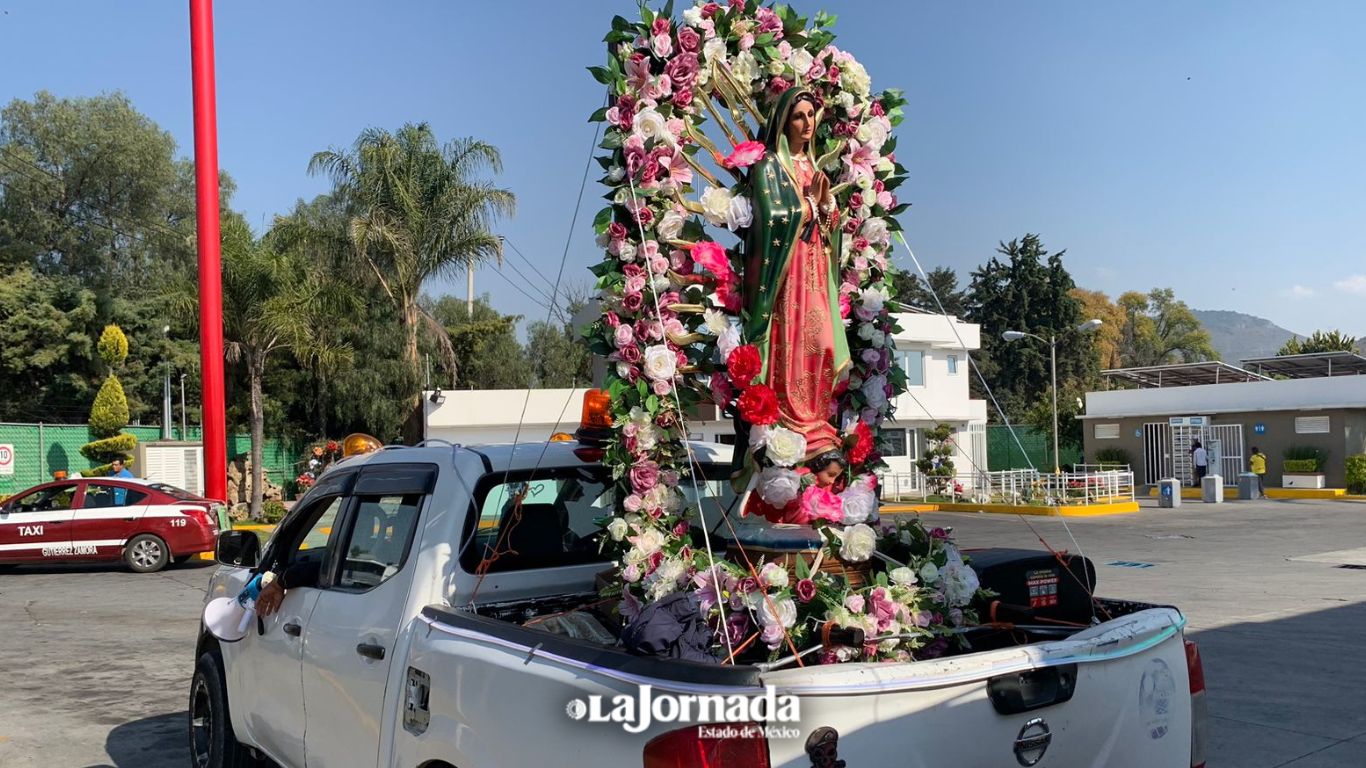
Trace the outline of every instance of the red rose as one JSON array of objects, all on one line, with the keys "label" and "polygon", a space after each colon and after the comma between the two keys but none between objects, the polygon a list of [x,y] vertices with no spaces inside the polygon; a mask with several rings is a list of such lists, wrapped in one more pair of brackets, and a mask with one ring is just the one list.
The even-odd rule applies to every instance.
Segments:
[{"label": "red rose", "polygon": [[861,465],[868,459],[874,448],[873,436],[871,430],[865,422],[859,420],[855,425],[852,435],[852,443],[848,449],[847,454],[849,461],[854,465]]},{"label": "red rose", "polygon": [[728,372],[733,383],[742,390],[750,386],[761,371],[762,364],[758,348],[750,343],[738,347],[732,351],[726,362]]},{"label": "red rose", "polygon": [[778,404],[776,395],[772,389],[762,384],[754,384],[743,392],[738,401],[738,407],[741,417],[747,422],[753,425],[769,425],[777,422],[778,416]]},{"label": "red rose", "polygon": [[810,578],[798,580],[795,589],[797,597],[801,602],[806,603],[815,598],[817,591],[816,586]]}]

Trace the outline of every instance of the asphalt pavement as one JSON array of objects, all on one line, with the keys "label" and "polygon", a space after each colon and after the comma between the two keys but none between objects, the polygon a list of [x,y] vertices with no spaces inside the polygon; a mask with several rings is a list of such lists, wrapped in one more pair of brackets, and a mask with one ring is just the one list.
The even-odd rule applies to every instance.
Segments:
[{"label": "asphalt pavement", "polygon": [[[1366,570],[1338,566],[1366,562],[1366,504],[1310,501],[1230,502],[1219,506],[1187,502],[1176,510],[1161,510],[1146,501],[1137,515],[1068,519],[956,513],[926,515],[931,524],[951,526],[964,547],[1009,546],[1041,549],[1040,536],[1054,549],[1080,550],[1096,563],[1101,596],[1175,604],[1185,612],[1204,656],[1211,724],[1209,768],[1362,768],[1366,761]],[[177,768],[188,765],[185,711],[202,595],[213,566],[205,563],[174,567],[158,574],[136,575],[114,566],[24,568],[0,574],[0,764],[6,768]]]}]

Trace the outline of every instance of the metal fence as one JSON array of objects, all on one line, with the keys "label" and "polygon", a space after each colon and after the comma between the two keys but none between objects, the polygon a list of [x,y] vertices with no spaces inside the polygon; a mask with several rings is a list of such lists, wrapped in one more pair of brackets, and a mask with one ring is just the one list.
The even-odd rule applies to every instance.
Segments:
[{"label": "metal fence", "polygon": [[[888,473],[882,477],[883,499],[901,501],[923,501],[944,498],[956,501],[1054,506],[1109,503],[1134,500],[1134,474],[1127,469],[1115,469],[1108,466],[1097,470],[1057,473],[1026,469],[958,472],[951,477],[931,478],[918,471],[907,473]],[[936,480],[941,489],[936,492]]]},{"label": "metal fence", "polygon": [[[54,471],[81,472],[93,466],[79,451],[80,447],[95,439],[86,425],[26,423],[0,423],[0,446],[11,446],[10,468],[0,465],[0,496],[13,494],[39,483],[51,480]],[[297,464],[303,457],[304,445],[290,440],[267,438],[263,446],[263,469],[272,483],[281,484],[296,477],[300,471]],[[229,460],[250,453],[250,435],[236,434],[227,437]],[[134,435],[142,442],[161,440],[161,431],[159,426],[127,426],[123,431]],[[192,426],[183,437],[190,440],[201,440],[200,429]],[[174,439],[183,439],[177,426],[173,431]]]}]

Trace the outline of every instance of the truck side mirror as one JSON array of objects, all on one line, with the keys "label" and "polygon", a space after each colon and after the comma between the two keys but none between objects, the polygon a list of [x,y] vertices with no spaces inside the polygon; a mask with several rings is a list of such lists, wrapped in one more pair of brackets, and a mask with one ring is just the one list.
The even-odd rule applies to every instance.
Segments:
[{"label": "truck side mirror", "polygon": [[215,558],[219,563],[237,567],[254,568],[258,563],[260,551],[260,542],[254,531],[244,530],[231,530],[221,532],[218,537],[215,550]]}]

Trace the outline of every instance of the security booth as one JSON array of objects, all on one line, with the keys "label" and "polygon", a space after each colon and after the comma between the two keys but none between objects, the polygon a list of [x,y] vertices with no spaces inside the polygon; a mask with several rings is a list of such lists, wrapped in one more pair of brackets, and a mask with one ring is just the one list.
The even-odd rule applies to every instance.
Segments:
[{"label": "security booth", "polygon": [[1230,487],[1249,469],[1248,458],[1254,445],[1267,457],[1266,487],[1282,487],[1288,457],[1304,455],[1320,456],[1322,481],[1328,487],[1346,487],[1346,457],[1366,453],[1366,376],[1350,375],[1275,379],[1268,374],[1217,362],[1104,371],[1111,383],[1129,386],[1086,394],[1084,450],[1087,457],[1119,453],[1129,456],[1138,483],[1154,487],[1164,478],[1176,478],[1189,487],[1195,478],[1191,447],[1198,439],[1209,455],[1209,474],[1219,474]]}]

